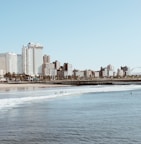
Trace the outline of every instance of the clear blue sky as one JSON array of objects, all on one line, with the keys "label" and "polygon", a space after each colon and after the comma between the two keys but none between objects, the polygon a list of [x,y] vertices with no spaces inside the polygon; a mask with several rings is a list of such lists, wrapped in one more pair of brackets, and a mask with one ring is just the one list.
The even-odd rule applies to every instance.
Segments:
[{"label": "clear blue sky", "polygon": [[58,60],[63,64],[64,62],[68,62],[72,64],[73,68],[80,69],[87,69],[98,70],[102,66],[106,66],[109,64],[115,65],[115,68],[126,65],[132,67],[141,66],[141,0],[0,0],[0,36],[1,34],[0,43],[1,41],[0,49],[0,53],[6,52],[10,52],[21,53],[22,45],[25,45],[29,42],[41,43],[44,47],[43,53],[51,56],[51,61]]}]

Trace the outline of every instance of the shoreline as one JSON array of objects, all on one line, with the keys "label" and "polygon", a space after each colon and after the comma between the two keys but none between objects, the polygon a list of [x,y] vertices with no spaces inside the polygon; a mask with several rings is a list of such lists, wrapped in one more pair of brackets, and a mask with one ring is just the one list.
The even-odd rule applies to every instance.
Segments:
[{"label": "shoreline", "polygon": [[141,85],[141,80],[133,79],[128,80],[130,79],[98,79],[96,80],[59,80],[43,82],[17,82],[13,81],[9,82],[1,82],[0,85],[0,90],[5,89],[24,88],[47,88],[60,87],[73,86],[90,85]]},{"label": "shoreline", "polygon": [[23,88],[49,88],[60,87],[64,87],[69,85],[54,84],[50,84],[36,83],[0,83],[0,90],[10,89]]}]

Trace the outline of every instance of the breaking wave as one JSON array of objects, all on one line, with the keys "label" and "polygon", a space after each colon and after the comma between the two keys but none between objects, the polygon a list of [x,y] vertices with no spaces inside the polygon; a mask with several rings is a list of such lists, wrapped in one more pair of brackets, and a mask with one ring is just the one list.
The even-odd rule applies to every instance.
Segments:
[{"label": "breaking wave", "polygon": [[52,99],[64,96],[81,95],[79,94],[90,93],[106,92],[121,91],[127,91],[132,90],[141,89],[141,85],[117,85],[107,86],[103,86],[99,85],[101,86],[78,86],[66,87],[50,88],[36,89],[38,90],[17,91],[1,92],[0,95],[0,110],[3,109],[7,109],[12,108],[20,104],[22,104],[30,102],[37,101],[45,99],[48,100],[48,99]]}]

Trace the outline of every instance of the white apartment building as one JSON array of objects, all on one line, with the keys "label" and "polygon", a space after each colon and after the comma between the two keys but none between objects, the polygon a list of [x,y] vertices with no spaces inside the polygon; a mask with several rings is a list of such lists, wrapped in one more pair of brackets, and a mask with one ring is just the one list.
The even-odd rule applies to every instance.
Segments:
[{"label": "white apartment building", "polygon": [[22,68],[22,55],[21,54],[17,54],[17,74],[22,74],[23,73]]},{"label": "white apartment building", "polygon": [[113,77],[114,75],[114,67],[112,65],[108,65],[108,66],[102,69],[101,73],[102,75],[100,76],[105,77]]},{"label": "white apartment building", "polygon": [[84,72],[84,76],[87,80],[87,78],[91,78],[92,76],[92,71],[90,70],[85,70]]},{"label": "white apartment building", "polygon": [[100,75],[99,71],[96,71],[94,72],[95,78],[99,78],[100,76]]},{"label": "white apartment building", "polygon": [[113,77],[114,75],[114,71],[109,71],[108,73],[108,77]]},{"label": "white apartment building", "polygon": [[17,66],[18,68],[17,63],[17,54],[13,53],[4,53],[0,54],[0,68],[3,72],[4,74],[10,72],[12,74],[13,73],[17,74],[18,70]]},{"label": "white apartment building", "polygon": [[28,43],[28,45],[27,46],[23,46],[22,51],[23,66],[21,67],[23,67],[23,71],[25,74],[32,75],[41,75],[42,73],[42,59],[43,55],[42,54],[43,46],[42,46],[39,44],[32,43]]},{"label": "white apartment building", "polygon": [[3,78],[4,75],[4,71],[2,70],[0,70],[0,78]]},{"label": "white apartment building", "polygon": [[13,53],[7,53],[6,56],[6,60],[7,72],[14,73],[18,74],[17,73],[17,54]]},{"label": "white apartment building", "polygon": [[102,71],[102,77],[108,77],[108,72],[107,68],[104,68]]},{"label": "white apartment building", "polygon": [[80,78],[84,78],[84,71],[75,70],[74,72],[74,76]]},{"label": "white apartment building", "polygon": [[118,69],[117,72],[117,76],[122,77],[124,76],[124,71],[122,69]]},{"label": "white apartment building", "polygon": [[6,60],[6,53],[1,53],[0,56],[0,68],[2,72],[3,70],[4,75],[7,71]]}]

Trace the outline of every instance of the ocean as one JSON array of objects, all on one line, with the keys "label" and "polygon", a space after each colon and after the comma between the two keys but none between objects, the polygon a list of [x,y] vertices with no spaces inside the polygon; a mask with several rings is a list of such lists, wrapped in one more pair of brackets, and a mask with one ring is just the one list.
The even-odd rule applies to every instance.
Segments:
[{"label": "ocean", "polygon": [[23,88],[11,90],[9,89],[1,90],[0,93],[0,144],[140,144],[141,142],[141,85],[104,85],[102,86],[98,85],[96,86],[70,86],[66,87],[46,88]]}]

